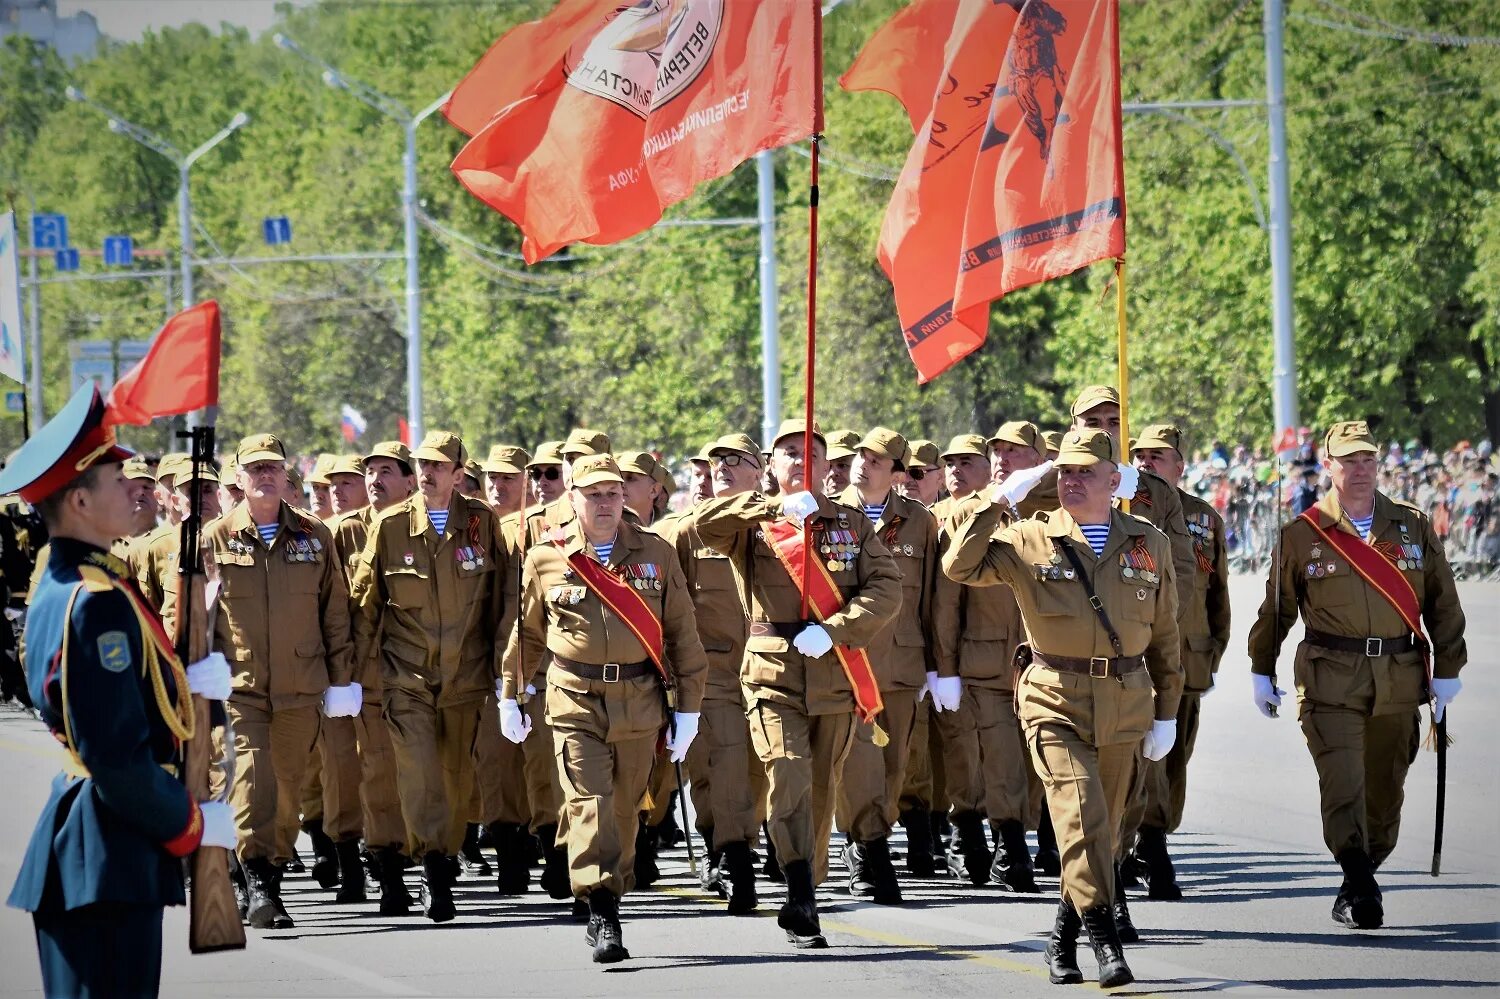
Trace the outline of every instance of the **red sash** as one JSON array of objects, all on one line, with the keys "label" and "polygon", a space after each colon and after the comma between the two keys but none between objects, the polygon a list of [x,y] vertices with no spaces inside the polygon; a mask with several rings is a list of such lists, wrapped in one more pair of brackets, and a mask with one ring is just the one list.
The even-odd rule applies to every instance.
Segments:
[{"label": "red sash", "polygon": [[[808,598],[808,604],[819,621],[825,621],[844,606],[844,597],[821,559],[814,557],[805,561],[811,568],[811,580],[804,581],[802,572],[804,564],[804,535],[800,527],[788,521],[766,521],[763,530],[768,545],[778,557],[799,592]],[[853,690],[857,716],[870,724],[883,709],[883,703],[870,659],[864,650],[837,644],[834,649]]]},{"label": "red sash", "polygon": [[[567,557],[568,563],[583,582],[601,601],[605,606],[624,622],[646,651],[653,664],[664,687],[670,692],[674,685],[670,672],[665,665],[663,628],[660,620],[639,592],[628,584],[611,569],[582,551],[577,551]],[[559,540],[555,542],[560,548],[564,542]]]}]

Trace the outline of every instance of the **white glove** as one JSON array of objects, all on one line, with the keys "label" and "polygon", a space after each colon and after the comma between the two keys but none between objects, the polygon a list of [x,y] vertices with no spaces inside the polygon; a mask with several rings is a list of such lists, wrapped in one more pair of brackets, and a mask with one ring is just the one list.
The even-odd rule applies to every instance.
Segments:
[{"label": "white glove", "polygon": [[532,730],[532,723],[529,717],[522,714],[516,699],[500,699],[499,704],[499,711],[501,732],[506,739],[516,744],[522,743]]},{"label": "white glove", "polygon": [[1433,719],[1435,723],[1443,720],[1447,705],[1453,701],[1461,690],[1462,686],[1461,680],[1457,678],[1448,679],[1438,678],[1431,680],[1433,697],[1435,701]]},{"label": "white glove", "polygon": [[[938,676],[937,672],[926,672],[924,681],[918,692],[917,699],[918,705],[934,690]],[[937,704],[936,698],[933,704]],[[939,706],[938,710],[942,710]]]},{"label": "white glove", "polygon": [[1136,494],[1139,482],[1139,471],[1134,465],[1127,463],[1122,463],[1117,466],[1121,477],[1120,483],[1113,494],[1114,498],[1128,500],[1133,498]]},{"label": "white glove", "polygon": [[1013,472],[993,488],[991,492],[992,502],[1014,506],[1018,505],[1047,474],[1053,467],[1053,461],[1047,461],[1037,466]]},{"label": "white glove", "polygon": [[200,845],[233,850],[237,849],[237,835],[232,808],[227,802],[210,801],[199,804],[203,827]]},{"label": "white glove", "polygon": [[690,746],[698,732],[700,717],[699,712],[673,712],[672,735],[666,745],[669,755],[669,762],[680,763],[685,760]]},{"label": "white glove", "polygon": [[221,652],[213,652],[203,659],[189,665],[186,671],[190,693],[211,700],[224,701],[229,699],[231,692],[231,671],[228,662]]},{"label": "white glove", "polygon": [[1160,761],[1169,753],[1175,743],[1177,724],[1175,719],[1153,721],[1151,728],[1145,737],[1142,748],[1142,755],[1149,761]]},{"label": "white glove", "polygon": [[833,647],[833,641],[824,627],[818,624],[810,624],[793,639],[793,647],[799,653],[810,658],[818,658],[828,653]]},{"label": "white glove", "polygon": [[329,718],[355,717],[359,714],[363,701],[361,684],[351,682],[347,685],[326,688],[323,697],[323,713]]},{"label": "white glove", "polygon": [[937,677],[933,682],[932,691],[935,707],[940,711],[958,711],[962,690],[962,682],[960,677],[956,676],[949,677]]},{"label": "white glove", "polygon": [[781,511],[785,516],[799,525],[809,516],[818,510],[819,504],[817,497],[806,491],[801,491],[787,494],[783,499],[781,505]]},{"label": "white glove", "polygon": [[1286,691],[1276,688],[1271,677],[1260,674],[1252,674],[1254,689],[1253,698],[1258,709],[1266,717],[1271,718],[1276,717],[1275,710],[1280,707],[1281,697]]},{"label": "white glove", "polygon": [[525,688],[528,698],[533,698],[537,695],[537,691],[533,684],[528,683]]}]

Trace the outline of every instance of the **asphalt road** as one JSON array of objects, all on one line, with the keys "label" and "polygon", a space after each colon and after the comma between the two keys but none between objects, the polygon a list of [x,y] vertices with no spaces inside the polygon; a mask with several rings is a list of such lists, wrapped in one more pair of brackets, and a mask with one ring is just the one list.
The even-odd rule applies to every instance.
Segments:
[{"label": "asphalt road", "polygon": [[[1235,641],[1221,671],[1220,689],[1206,700],[1184,826],[1171,843],[1187,898],[1180,902],[1132,901],[1144,941],[1126,950],[1139,982],[1117,994],[1294,992],[1346,996],[1422,995],[1441,990],[1500,996],[1500,746],[1495,719],[1500,718],[1500,583],[1462,583],[1471,660],[1452,716],[1447,823],[1442,877],[1430,878],[1436,757],[1422,752],[1408,781],[1402,842],[1382,873],[1387,924],[1381,931],[1356,934],[1332,923],[1328,913],[1340,874],[1322,847],[1313,768],[1289,706],[1280,719],[1264,720],[1251,705],[1244,637],[1262,592],[1259,581],[1234,580]],[[764,886],[761,918],[730,918],[720,902],[700,896],[680,848],[663,858],[664,882],[624,900],[625,940],[635,959],[606,971],[595,967],[564,905],[538,895],[502,902],[484,881],[460,881],[458,920],[436,927],[419,918],[381,919],[373,904],[338,907],[305,876],[289,878],[285,894],[297,928],[279,932],[252,931],[245,952],[194,957],[188,953],[186,910],[168,912],[162,993],[177,996],[795,995],[839,993],[872,996],[1067,995],[1069,990],[1048,985],[1040,955],[1055,904],[1052,894],[1019,899],[945,880],[906,882],[907,906],[892,910],[850,900],[831,882],[819,894],[830,950],[795,953],[771,918],[782,890]],[[0,890],[8,890],[60,755],[55,743],[30,716],[0,707]],[[41,995],[28,915],[0,909],[0,996]],[[1079,963],[1092,976],[1093,961],[1085,945]]]}]

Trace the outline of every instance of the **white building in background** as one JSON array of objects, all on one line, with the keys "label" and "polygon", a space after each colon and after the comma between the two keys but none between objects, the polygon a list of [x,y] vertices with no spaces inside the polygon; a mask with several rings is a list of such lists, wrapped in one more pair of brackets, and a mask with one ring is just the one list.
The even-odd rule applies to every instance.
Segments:
[{"label": "white building in background", "polygon": [[52,48],[67,62],[93,57],[102,37],[95,18],[87,12],[80,12],[68,17],[58,17],[56,9],[56,0],[0,0],[0,40],[12,34],[25,35]]}]

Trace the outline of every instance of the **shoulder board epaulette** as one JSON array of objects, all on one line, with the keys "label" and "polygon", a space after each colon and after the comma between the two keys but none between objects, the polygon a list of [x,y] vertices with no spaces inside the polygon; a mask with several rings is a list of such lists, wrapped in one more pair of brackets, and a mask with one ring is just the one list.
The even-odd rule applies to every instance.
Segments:
[{"label": "shoulder board epaulette", "polygon": [[114,579],[104,570],[98,567],[85,564],[79,566],[79,570],[81,582],[88,593],[100,593],[107,592],[115,588],[116,584]]}]

